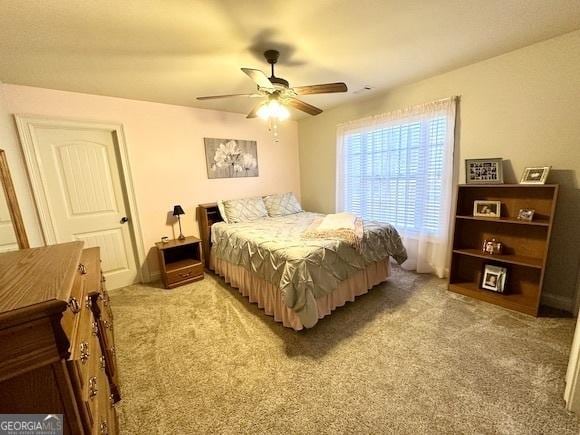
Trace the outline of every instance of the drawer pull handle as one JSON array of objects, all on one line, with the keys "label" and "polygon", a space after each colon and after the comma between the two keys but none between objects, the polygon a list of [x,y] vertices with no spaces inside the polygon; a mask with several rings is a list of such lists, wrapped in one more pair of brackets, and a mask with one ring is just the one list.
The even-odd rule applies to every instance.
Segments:
[{"label": "drawer pull handle", "polygon": [[104,355],[102,355],[99,357],[100,367],[102,370],[105,370],[106,366],[106,361]]},{"label": "drawer pull handle", "polygon": [[89,310],[92,306],[92,300],[88,294],[85,298],[85,304],[86,308],[89,308]]},{"label": "drawer pull handle", "polygon": [[93,376],[89,380],[89,396],[91,399],[95,397],[96,396],[98,391],[97,384],[97,378]]},{"label": "drawer pull handle", "polygon": [[178,275],[184,278],[191,276],[191,272],[187,273],[182,273]]},{"label": "drawer pull handle", "polygon": [[68,305],[71,311],[75,314],[79,312],[81,308],[80,309],[80,305],[78,301],[75,297],[70,297],[68,301]]},{"label": "drawer pull handle", "polygon": [[109,434],[108,427],[107,423],[104,421],[103,420],[100,424],[100,431],[101,435],[107,435]]},{"label": "drawer pull handle", "polygon": [[111,322],[107,320],[104,321],[105,328],[111,330],[112,333],[113,330],[113,326],[112,322]]},{"label": "drawer pull handle", "polygon": [[98,323],[96,321],[92,321],[91,324],[92,335],[93,334],[95,337],[98,333]]},{"label": "drawer pull handle", "polygon": [[87,274],[87,270],[85,265],[81,263],[79,263],[78,269],[82,276]]},{"label": "drawer pull handle", "polygon": [[111,354],[115,356],[116,354],[116,350],[115,346],[112,346],[110,349]]},{"label": "drawer pull handle", "polygon": [[101,290],[98,297],[102,301],[104,306],[108,306],[109,304],[109,297],[107,293],[104,289],[101,289]]},{"label": "drawer pull handle", "polygon": [[90,355],[89,351],[89,347],[88,342],[84,341],[80,343],[80,360],[82,364],[85,364],[87,360],[88,360]]}]

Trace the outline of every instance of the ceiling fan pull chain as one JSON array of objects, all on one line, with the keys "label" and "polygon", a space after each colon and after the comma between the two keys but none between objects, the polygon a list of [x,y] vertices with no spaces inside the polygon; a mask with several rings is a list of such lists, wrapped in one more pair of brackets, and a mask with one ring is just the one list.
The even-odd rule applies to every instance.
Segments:
[{"label": "ceiling fan pull chain", "polygon": [[268,129],[272,134],[274,144],[279,142],[278,131],[278,119],[275,117],[270,117],[268,120],[269,125]]}]

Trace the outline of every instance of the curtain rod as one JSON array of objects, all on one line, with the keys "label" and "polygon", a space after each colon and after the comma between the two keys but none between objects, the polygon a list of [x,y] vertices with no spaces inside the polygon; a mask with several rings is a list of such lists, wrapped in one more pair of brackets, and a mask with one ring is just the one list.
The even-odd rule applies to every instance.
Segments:
[{"label": "curtain rod", "polygon": [[378,114],[372,115],[354,120],[348,121],[341,123],[337,124],[337,127],[342,127],[349,126],[356,123],[357,124],[366,121],[372,121],[379,118],[391,117],[395,115],[403,115],[414,111],[415,110],[433,105],[433,106],[447,102],[457,101],[460,100],[461,95],[453,95],[453,96],[418,104],[404,108]]}]

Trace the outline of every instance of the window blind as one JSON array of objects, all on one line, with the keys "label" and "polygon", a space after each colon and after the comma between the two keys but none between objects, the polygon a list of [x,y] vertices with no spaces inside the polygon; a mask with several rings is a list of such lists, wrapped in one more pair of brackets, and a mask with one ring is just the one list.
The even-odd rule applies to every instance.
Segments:
[{"label": "window blind", "polygon": [[343,208],[366,219],[391,224],[408,234],[416,233],[428,233],[436,235],[441,227],[441,219],[445,144],[447,143],[448,121],[446,116],[435,115],[418,120],[395,122],[386,127],[377,127],[345,134],[343,139],[341,172],[342,202]]}]

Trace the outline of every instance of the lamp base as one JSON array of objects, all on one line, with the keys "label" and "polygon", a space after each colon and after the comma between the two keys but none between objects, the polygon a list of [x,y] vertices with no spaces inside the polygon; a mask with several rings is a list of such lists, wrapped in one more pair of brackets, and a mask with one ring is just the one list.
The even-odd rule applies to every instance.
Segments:
[{"label": "lamp base", "polygon": [[179,226],[180,234],[178,238],[178,240],[184,240],[185,238],[185,237],[182,232],[180,217],[178,214],[177,218],[178,216],[178,222]]}]

